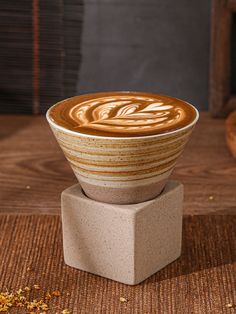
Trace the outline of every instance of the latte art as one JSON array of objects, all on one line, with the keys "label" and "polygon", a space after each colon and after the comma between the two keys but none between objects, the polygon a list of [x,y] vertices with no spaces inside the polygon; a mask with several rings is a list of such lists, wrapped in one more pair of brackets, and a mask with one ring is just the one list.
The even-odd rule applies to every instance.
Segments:
[{"label": "latte art", "polygon": [[175,130],[191,123],[194,119],[196,115],[194,108],[188,104],[177,99],[165,96],[141,93],[124,92],[103,93],[78,96],[71,98],[59,103],[52,108],[50,112],[50,116],[54,122],[71,130],[86,134],[124,137],[131,136],[139,136],[157,134]]},{"label": "latte art", "polygon": [[117,97],[104,97],[98,100],[90,101],[72,107],[69,112],[69,117],[78,125],[77,128],[85,127],[87,128],[109,132],[135,132],[144,130],[149,131],[159,130],[163,125],[167,123],[170,125],[183,120],[185,116],[185,113],[182,108],[174,109],[173,104],[164,104],[160,101],[158,102],[152,98],[125,96],[119,96]]}]

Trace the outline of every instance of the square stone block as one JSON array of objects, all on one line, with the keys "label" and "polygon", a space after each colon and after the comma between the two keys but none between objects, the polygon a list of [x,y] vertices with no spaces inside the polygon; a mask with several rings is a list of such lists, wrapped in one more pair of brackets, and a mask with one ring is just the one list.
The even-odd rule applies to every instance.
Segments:
[{"label": "square stone block", "polygon": [[179,257],[181,253],[182,225],[183,187],[179,182],[173,181],[169,181],[161,195],[152,200],[137,204],[127,205],[117,205],[98,202],[90,199],[84,194],[78,183],[62,192],[62,217],[64,258],[67,265],[120,282],[131,285],[137,284],[156,272]]}]

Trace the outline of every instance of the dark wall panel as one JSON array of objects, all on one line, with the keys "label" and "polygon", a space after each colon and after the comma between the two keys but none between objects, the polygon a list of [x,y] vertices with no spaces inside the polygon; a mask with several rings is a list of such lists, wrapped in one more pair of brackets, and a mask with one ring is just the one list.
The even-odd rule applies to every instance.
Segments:
[{"label": "dark wall panel", "polygon": [[32,40],[32,6],[30,0],[24,0],[19,3],[15,3],[14,1],[1,0],[0,5],[0,112],[18,112],[32,113],[32,55],[33,51]]},{"label": "dark wall panel", "polygon": [[80,77],[77,87],[77,94],[105,90],[140,90],[173,95],[191,102],[201,109],[206,109],[208,105],[208,86],[210,15],[210,0],[181,0],[177,1],[171,0],[128,0],[124,1],[114,0],[107,0],[93,1],[85,1],[82,43],[82,62],[80,72]]},{"label": "dark wall panel", "polygon": [[233,94],[236,94],[236,13],[233,14],[232,32],[232,36],[231,40],[232,44],[231,55],[231,91]]},{"label": "dark wall panel", "polygon": [[56,102],[66,97],[76,94],[76,89],[80,60],[80,41],[82,26],[83,4],[83,0],[23,0],[18,3],[17,1],[1,0],[0,7],[0,112],[5,113],[44,113],[52,105]]},{"label": "dark wall panel", "polygon": [[0,3],[0,69],[1,73],[0,84],[0,112],[29,113],[38,113],[45,112],[50,105],[63,98],[82,93],[109,90],[139,90],[168,94],[188,100],[201,109],[207,109],[208,94],[209,32],[210,0],[178,0],[121,0],[23,0],[19,2],[3,0]]}]

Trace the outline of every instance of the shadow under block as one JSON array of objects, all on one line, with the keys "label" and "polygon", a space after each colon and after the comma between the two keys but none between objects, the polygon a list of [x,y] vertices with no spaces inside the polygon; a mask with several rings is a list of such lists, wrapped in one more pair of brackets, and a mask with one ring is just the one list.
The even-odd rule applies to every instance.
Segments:
[{"label": "shadow under block", "polygon": [[64,258],[67,265],[120,282],[131,285],[138,284],[179,257],[181,253],[182,229],[183,187],[179,182],[173,181],[169,181],[161,195],[152,200],[141,203],[129,205],[118,205],[102,203],[90,199],[83,193],[79,184],[77,184],[67,189],[62,192],[62,216],[63,238]]}]

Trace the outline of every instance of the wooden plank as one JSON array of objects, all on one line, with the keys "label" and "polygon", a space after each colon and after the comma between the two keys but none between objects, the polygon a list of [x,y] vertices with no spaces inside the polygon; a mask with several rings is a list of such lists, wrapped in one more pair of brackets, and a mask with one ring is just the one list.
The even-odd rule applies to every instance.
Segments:
[{"label": "wooden plank", "polygon": [[231,10],[235,12],[236,12],[236,0],[227,0],[227,7]]},{"label": "wooden plank", "polygon": [[0,56],[4,61],[0,63],[0,70],[4,75],[4,79],[1,80],[1,87],[0,112],[5,113],[36,113],[45,112],[48,107],[57,101],[63,98],[63,54],[64,50],[63,35],[63,11],[62,0],[46,1],[35,0],[31,1],[25,0],[20,3],[15,3],[4,0],[0,2]]},{"label": "wooden plank", "polygon": [[[0,156],[0,213],[47,213],[51,214],[60,212],[60,195],[63,190],[77,182],[44,117],[17,116],[1,115],[0,120],[1,129],[0,134],[1,145]],[[216,120],[211,118],[208,113],[201,113],[200,120],[195,129],[192,137],[177,165],[172,177],[183,182],[185,187],[184,213],[191,214],[236,213],[236,163],[227,148],[225,140],[225,125],[223,120]]]},{"label": "wooden plank", "polygon": [[226,105],[227,100],[230,96],[230,67],[231,33],[232,17],[232,13],[227,4],[227,1],[223,0],[212,0],[211,39],[210,66],[210,108],[211,114],[215,117],[223,117],[227,115],[228,111]]},{"label": "wooden plank", "polygon": [[228,117],[226,121],[226,138],[229,149],[234,157],[235,159],[236,157],[236,111],[233,111]]},{"label": "wooden plank", "polygon": [[236,96],[231,96],[227,102],[226,105],[228,111],[230,112],[236,109]]},{"label": "wooden plank", "polygon": [[32,46],[32,11],[31,13],[32,6],[30,1],[23,1],[15,3],[10,1],[2,0],[0,3],[0,56],[1,60],[0,65],[0,72],[2,73],[1,82],[1,87],[0,110],[3,113],[16,113],[21,112],[28,113],[32,113],[32,53],[33,55]]}]

